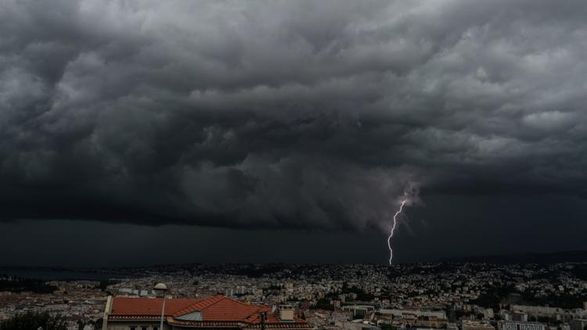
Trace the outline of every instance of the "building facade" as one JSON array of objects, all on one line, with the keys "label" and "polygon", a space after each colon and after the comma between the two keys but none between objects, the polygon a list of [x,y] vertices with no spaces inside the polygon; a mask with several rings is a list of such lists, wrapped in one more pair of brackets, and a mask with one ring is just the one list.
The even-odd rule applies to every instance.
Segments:
[{"label": "building facade", "polygon": [[542,323],[536,322],[511,321],[499,321],[498,324],[498,330],[546,330],[546,325]]},{"label": "building facade", "polygon": [[476,321],[468,320],[463,320],[461,324],[461,329],[464,330],[495,330],[495,329],[492,325],[487,322]]}]

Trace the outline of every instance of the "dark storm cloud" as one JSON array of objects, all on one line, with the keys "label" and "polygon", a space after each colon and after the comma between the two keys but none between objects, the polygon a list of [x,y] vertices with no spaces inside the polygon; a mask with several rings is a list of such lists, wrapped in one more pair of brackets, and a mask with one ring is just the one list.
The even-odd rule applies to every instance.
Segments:
[{"label": "dark storm cloud", "polygon": [[587,121],[585,117],[587,64],[587,5],[582,1],[277,1],[9,1],[0,2],[0,217],[6,220],[25,218],[61,218],[135,222],[145,224],[181,223],[231,227],[354,228],[378,227],[389,217],[405,187],[421,185],[426,194],[453,194],[552,193],[582,197],[585,193]]}]

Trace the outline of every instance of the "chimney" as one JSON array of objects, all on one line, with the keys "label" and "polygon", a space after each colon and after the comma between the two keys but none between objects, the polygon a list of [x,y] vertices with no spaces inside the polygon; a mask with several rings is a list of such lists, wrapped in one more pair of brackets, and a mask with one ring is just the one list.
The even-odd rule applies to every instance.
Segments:
[{"label": "chimney", "polygon": [[281,321],[288,321],[293,322],[294,320],[294,308],[290,305],[280,305],[279,308],[279,317]]}]

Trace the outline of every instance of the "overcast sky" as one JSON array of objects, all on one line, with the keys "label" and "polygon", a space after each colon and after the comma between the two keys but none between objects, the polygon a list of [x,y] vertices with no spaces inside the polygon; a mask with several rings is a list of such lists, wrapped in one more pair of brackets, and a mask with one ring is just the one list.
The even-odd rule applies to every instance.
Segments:
[{"label": "overcast sky", "polygon": [[288,1],[59,1],[4,0],[0,2],[0,249],[9,251],[0,264],[74,264],[79,265],[201,261],[386,262],[385,234],[404,192],[409,191],[411,201],[393,244],[399,261],[425,260],[456,255],[587,249],[587,143],[587,5],[584,0]]}]

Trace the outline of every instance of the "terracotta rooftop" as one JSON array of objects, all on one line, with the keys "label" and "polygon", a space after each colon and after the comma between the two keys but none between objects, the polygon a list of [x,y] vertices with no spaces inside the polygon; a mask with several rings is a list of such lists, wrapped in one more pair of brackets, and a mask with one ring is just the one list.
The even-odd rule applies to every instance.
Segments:
[{"label": "terracotta rooftop", "polygon": [[[124,297],[113,297],[112,308],[110,315],[123,316],[160,316],[163,302],[162,298],[146,298]],[[165,316],[171,316],[179,311],[206,299],[204,297],[203,299],[166,299],[165,306]]]},{"label": "terracotta rooftop", "polygon": [[[253,325],[261,323],[260,312],[266,312],[267,316],[266,323],[286,323],[280,321],[278,317],[271,312],[271,307],[262,305],[256,305],[248,304],[222,296],[217,295],[204,298],[192,299],[165,299],[165,316],[174,318],[197,311],[201,313],[203,322],[241,322]],[[115,319],[125,319],[148,318],[160,316],[162,307],[162,298],[145,298],[123,297],[114,297],[112,302],[111,317]]]}]

